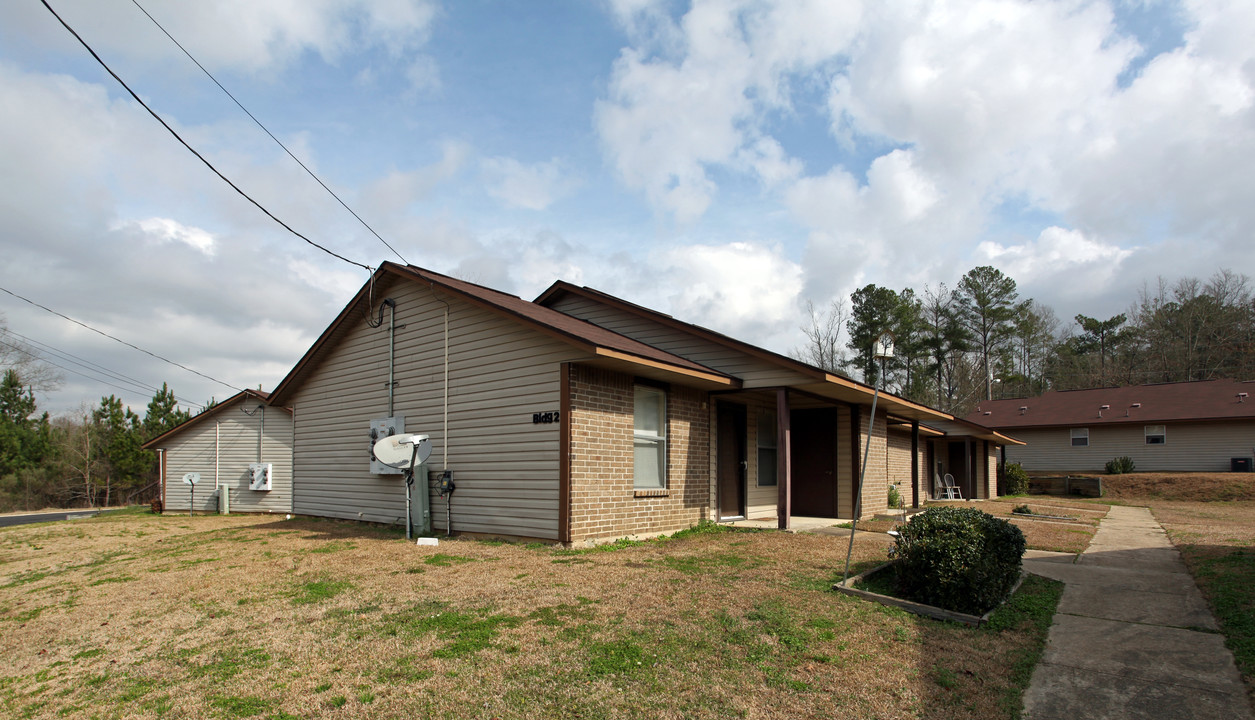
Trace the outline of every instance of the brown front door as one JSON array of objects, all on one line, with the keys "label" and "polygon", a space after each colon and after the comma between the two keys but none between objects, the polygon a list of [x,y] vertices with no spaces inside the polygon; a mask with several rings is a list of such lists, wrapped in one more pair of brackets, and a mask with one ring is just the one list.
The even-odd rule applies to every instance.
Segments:
[{"label": "brown front door", "polygon": [[717,425],[717,472],[719,513],[721,518],[743,517],[745,512],[746,442],[746,408],[741,405],[720,402],[718,406]]},{"label": "brown front door", "polygon": [[792,490],[792,515],[797,516],[826,517],[838,518],[837,467],[836,435],[837,431],[837,410],[832,408],[794,410],[791,414]]}]

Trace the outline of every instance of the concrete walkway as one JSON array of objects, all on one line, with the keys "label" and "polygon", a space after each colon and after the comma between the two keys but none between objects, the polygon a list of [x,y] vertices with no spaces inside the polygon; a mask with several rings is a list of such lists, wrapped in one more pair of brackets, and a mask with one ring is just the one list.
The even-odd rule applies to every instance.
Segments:
[{"label": "concrete walkway", "polygon": [[1081,555],[1029,551],[1024,562],[1027,571],[1067,583],[1048,635],[1046,651],[1024,696],[1024,715],[1028,720],[1127,719],[1255,720],[1236,666],[1199,591],[1176,550],[1147,508],[1113,506],[1101,523],[1088,549]]}]

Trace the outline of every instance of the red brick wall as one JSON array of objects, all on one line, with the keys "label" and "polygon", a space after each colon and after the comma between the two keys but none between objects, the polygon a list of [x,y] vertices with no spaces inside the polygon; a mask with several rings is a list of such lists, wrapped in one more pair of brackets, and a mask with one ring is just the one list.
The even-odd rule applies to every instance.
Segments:
[{"label": "red brick wall", "polygon": [[631,376],[573,364],[570,377],[570,408],[564,422],[570,422],[570,522],[572,543],[665,533],[690,527],[707,515],[710,503],[708,470],[710,453],[708,399],[705,392],[673,385],[667,391],[667,489],[636,492],[633,485],[633,380]]}]

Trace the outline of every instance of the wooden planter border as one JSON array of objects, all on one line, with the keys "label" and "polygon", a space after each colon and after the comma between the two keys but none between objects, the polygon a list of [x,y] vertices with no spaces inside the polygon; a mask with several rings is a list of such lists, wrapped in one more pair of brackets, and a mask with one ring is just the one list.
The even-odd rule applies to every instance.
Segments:
[{"label": "wooden planter border", "polygon": [[1014,595],[1027,575],[1022,569],[1019,578],[1003,600],[990,610],[979,616],[952,611],[937,607],[855,588],[854,584],[865,577],[880,571],[894,564],[890,562],[880,565],[832,586],[834,590],[888,606],[893,606],[915,614],[935,619],[956,622],[975,627],[979,626],[987,622],[991,615]]}]

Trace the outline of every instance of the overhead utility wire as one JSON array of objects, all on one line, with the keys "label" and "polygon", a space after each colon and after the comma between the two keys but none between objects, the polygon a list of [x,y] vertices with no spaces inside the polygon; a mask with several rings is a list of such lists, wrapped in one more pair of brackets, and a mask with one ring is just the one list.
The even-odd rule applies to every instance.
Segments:
[{"label": "overhead utility wire", "polygon": [[345,262],[365,269],[369,274],[373,269],[367,265],[353,261],[311,240],[282,221],[231,181],[186,141],[159,115],[142,100],[103,60],[70,25],[57,14],[46,0],[40,1],[66,30],[70,32],[103,68],[155,119],[181,144],[230,187],[269,217],[288,231],[312,246],[328,254]]},{"label": "overhead utility wire", "polygon": [[174,361],[137,346],[63,314],[15,293],[0,286],[0,291],[59,317],[74,323],[103,336],[162,361],[209,380],[241,392],[243,389],[212,377]]},{"label": "overhead utility wire", "polygon": [[130,388],[106,381],[98,377],[93,377],[64,366],[21,347],[0,339],[0,344],[8,347],[16,351],[21,352],[35,359],[87,379],[116,389],[125,392],[132,393],[136,391],[134,387]]},{"label": "overhead utility wire", "polygon": [[349,206],[316,174],[283,143],[228,90],[176,39],[136,0],[132,0],[133,4],[142,12],[216,85],[261,129],[293,159],[296,163],[320,185],[374,236],[399,258],[405,264],[410,264],[402,255]]},{"label": "overhead utility wire", "polygon": [[[85,369],[86,371],[103,375],[112,379],[131,384],[148,392],[158,393],[162,391],[155,386],[113,370],[107,367],[16,332],[4,327],[2,333],[12,336],[38,347],[31,348],[39,354],[49,354],[58,359],[66,361]],[[183,404],[199,407],[202,405],[176,395],[171,392],[174,398]],[[29,355],[36,356],[22,347],[17,349]],[[74,372],[74,370],[58,365],[64,369]],[[51,362],[48,358],[42,357],[40,359]]]}]

